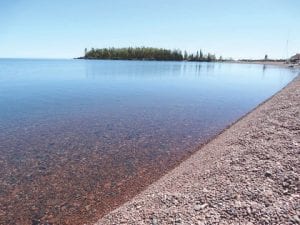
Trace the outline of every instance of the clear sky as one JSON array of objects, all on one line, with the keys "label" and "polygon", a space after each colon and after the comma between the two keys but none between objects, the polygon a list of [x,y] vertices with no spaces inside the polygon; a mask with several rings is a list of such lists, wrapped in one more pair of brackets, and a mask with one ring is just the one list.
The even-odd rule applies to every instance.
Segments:
[{"label": "clear sky", "polygon": [[[140,46],[162,47],[171,49],[178,48],[183,50],[194,51],[201,49],[226,57],[241,58],[262,58],[266,53],[271,58],[282,58],[300,51],[300,0],[0,0],[0,57],[51,58],[69,58],[81,56],[85,47],[89,48]],[[287,49],[287,40],[290,41]]]}]

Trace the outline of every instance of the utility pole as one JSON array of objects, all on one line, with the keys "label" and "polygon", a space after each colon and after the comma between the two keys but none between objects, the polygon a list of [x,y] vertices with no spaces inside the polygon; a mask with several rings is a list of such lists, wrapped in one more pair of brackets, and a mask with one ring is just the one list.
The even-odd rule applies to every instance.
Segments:
[{"label": "utility pole", "polygon": [[288,33],[286,45],[286,60],[289,61],[289,43],[290,35],[290,31],[289,29]]},{"label": "utility pole", "polygon": [[286,45],[286,57],[287,61],[289,58],[289,54],[288,49],[289,51],[288,47],[289,49],[289,40],[287,40]]}]

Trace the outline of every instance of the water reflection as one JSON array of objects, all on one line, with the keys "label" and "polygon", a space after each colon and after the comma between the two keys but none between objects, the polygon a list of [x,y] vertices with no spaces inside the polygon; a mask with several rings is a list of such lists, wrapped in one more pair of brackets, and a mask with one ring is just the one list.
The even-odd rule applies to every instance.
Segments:
[{"label": "water reflection", "polygon": [[107,76],[111,78],[112,77],[121,77],[119,76],[128,77],[139,77],[143,76],[143,78],[152,77],[180,76],[187,75],[200,75],[202,68],[205,67],[206,69],[206,73],[209,73],[214,70],[215,64],[213,63],[186,62],[179,63],[177,62],[170,62],[134,61],[118,61],[118,67],[113,65],[117,62],[108,60],[104,60],[102,61],[85,61],[85,71],[86,77],[90,78],[103,77]]},{"label": "water reflection", "polygon": [[118,65],[114,66],[116,62],[108,60],[106,61],[86,61],[85,64],[86,72],[86,76],[94,78],[103,76],[116,77],[120,76],[129,77],[140,77],[141,75],[145,78],[150,77],[175,76],[179,76],[183,65],[181,64],[169,62],[154,62],[148,61],[150,62],[136,61],[118,61]]}]

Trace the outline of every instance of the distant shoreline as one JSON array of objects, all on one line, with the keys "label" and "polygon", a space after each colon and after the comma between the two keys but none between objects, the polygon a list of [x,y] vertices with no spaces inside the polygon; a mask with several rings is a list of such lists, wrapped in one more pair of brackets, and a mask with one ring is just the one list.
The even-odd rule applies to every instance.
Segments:
[{"label": "distant shoreline", "polygon": [[165,60],[149,59],[142,59],[130,58],[126,59],[112,58],[105,59],[101,58],[91,58],[81,57],[77,57],[79,58],[75,58],[73,59],[89,60],[102,60],[106,61],[110,60],[115,61],[159,61],[163,62],[167,61],[178,62],[183,62],[188,60]]},{"label": "distant shoreline", "polygon": [[[236,63],[245,64],[252,64],[269,65],[278,66],[282,67],[291,68],[300,68],[300,66],[299,64],[295,64],[286,62],[286,60],[266,60],[268,61],[260,60],[252,60],[246,61],[242,60],[238,60],[236,61],[232,61],[232,63]],[[228,61],[228,63],[231,63],[231,62]]]},{"label": "distant shoreline", "polygon": [[73,59],[90,60],[97,60],[110,61],[108,60],[117,61],[145,61],[164,62],[197,62],[216,63],[229,63],[248,64],[254,64],[267,65],[271,65],[285,67],[296,68],[300,68],[300,65],[298,64],[289,63],[285,60],[280,59],[278,60],[225,60],[207,61],[203,60],[201,61],[181,60],[167,60],[147,59],[135,59],[137,58],[123,59],[112,58],[106,59],[90,58],[82,57],[73,58]]},{"label": "distant shoreline", "polygon": [[[212,62],[210,63],[219,62],[227,62],[226,60],[218,61],[220,60],[212,61],[203,60],[199,61],[185,60],[181,60],[161,59],[163,60],[155,59],[150,59],[144,58],[146,59],[130,58],[126,59],[116,58],[106,58],[108,59],[100,58],[91,58],[81,57],[73,58],[73,59],[88,60],[102,60],[106,61],[110,60],[115,61],[147,61],[164,62]],[[229,60],[228,61],[229,63]]]}]

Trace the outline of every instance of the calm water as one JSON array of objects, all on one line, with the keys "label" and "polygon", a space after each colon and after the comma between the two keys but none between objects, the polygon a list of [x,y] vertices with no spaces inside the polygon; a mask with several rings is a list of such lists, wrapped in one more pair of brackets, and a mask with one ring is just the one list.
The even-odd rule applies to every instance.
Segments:
[{"label": "calm water", "polygon": [[296,72],[288,69],[259,65],[177,62],[53,60],[11,60],[1,59],[0,64],[0,224],[42,224],[46,221],[53,224],[80,224],[101,215],[130,197],[174,166],[181,160],[195,150],[197,146],[211,137],[278,91],[296,76]]}]

